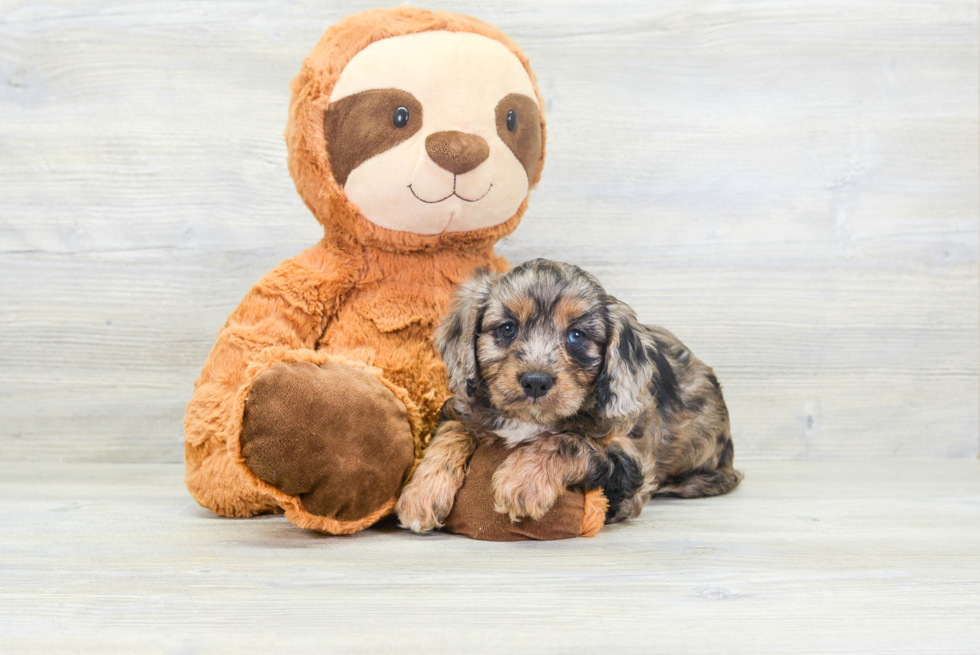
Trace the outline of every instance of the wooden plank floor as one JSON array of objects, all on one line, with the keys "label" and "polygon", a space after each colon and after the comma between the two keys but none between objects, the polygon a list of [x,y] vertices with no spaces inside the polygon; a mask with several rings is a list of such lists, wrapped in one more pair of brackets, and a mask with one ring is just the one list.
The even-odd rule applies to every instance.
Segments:
[{"label": "wooden plank floor", "polygon": [[279,516],[245,520],[221,519],[198,507],[183,490],[181,467],[173,465],[1,464],[0,471],[0,649],[4,652],[136,652],[155,653],[264,652],[530,652],[923,653],[976,653],[980,646],[980,461],[942,461],[740,463],[748,476],[742,488],[728,498],[654,501],[638,521],[607,528],[595,539],[545,543],[487,544],[449,535],[414,536],[389,524],[352,537],[327,537],[296,529]]}]

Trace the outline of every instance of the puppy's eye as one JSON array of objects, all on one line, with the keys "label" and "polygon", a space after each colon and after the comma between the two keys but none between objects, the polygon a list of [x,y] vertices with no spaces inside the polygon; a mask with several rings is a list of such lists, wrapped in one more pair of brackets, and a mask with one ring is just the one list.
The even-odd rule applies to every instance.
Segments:
[{"label": "puppy's eye", "polygon": [[402,128],[407,125],[410,117],[409,111],[406,107],[402,106],[396,109],[393,116],[393,122],[396,128]]},{"label": "puppy's eye", "polygon": [[510,110],[507,115],[506,120],[506,126],[509,131],[513,131],[517,128],[518,118],[516,111]]},{"label": "puppy's eye", "polygon": [[566,338],[568,345],[575,347],[582,345],[585,341],[585,334],[581,331],[577,329],[572,329],[568,334]]},{"label": "puppy's eye", "polygon": [[509,321],[504,323],[497,328],[497,332],[500,337],[507,340],[511,340],[515,338],[517,334],[517,324],[511,321]]}]

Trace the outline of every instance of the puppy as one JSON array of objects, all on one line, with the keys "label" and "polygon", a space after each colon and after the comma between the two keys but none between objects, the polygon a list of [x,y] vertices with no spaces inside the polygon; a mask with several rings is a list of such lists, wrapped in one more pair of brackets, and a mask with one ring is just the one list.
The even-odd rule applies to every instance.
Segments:
[{"label": "puppy", "polygon": [[435,336],[448,372],[452,398],[443,409],[444,417],[415,473],[401,494],[396,510],[403,526],[419,533],[441,527],[465,478],[467,463],[480,439],[502,439],[513,451],[496,472],[492,481],[495,509],[516,521],[523,518],[540,519],[567,488],[602,489],[609,502],[607,522],[638,516],[653,493],[691,498],[724,494],[735,488],[743,476],[733,468],[733,450],[728,414],[716,376],[673,335],[662,328],[640,325],[632,309],[606,293],[594,276],[575,266],[537,258],[501,275],[483,272],[457,289],[450,311]]}]

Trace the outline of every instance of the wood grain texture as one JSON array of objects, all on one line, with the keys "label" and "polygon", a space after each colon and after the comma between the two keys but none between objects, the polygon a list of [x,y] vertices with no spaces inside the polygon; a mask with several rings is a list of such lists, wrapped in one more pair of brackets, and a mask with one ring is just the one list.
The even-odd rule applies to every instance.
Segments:
[{"label": "wood grain texture", "polygon": [[[978,240],[980,236],[977,3],[967,0],[876,0],[591,2],[547,0],[533,3],[431,2],[427,5],[474,14],[497,24],[515,38],[530,56],[548,103],[548,161],[523,225],[499,250],[513,262],[540,256],[572,261],[594,272],[647,321],[669,327],[717,370],[729,400],[738,455],[761,459],[974,456],[978,449]],[[375,2],[195,1],[84,0],[53,2],[5,0],[0,12],[0,460],[178,462],[182,457],[181,417],[193,383],[220,326],[248,288],[268,269],[317,240],[319,231],[288,179],[283,138],[290,79],[327,24]]]},{"label": "wood grain texture", "polygon": [[0,628],[4,653],[221,653],[280,652],[409,653],[642,653],[659,652],[900,654],[907,653],[975,654],[980,631],[980,461],[960,460],[919,461],[742,463],[747,479],[732,495],[713,499],[652,501],[638,520],[607,527],[595,538],[552,542],[483,543],[444,533],[422,537],[387,525],[348,537],[329,537],[297,529],[280,516],[241,520],[217,518],[186,497],[180,465],[0,463]]}]

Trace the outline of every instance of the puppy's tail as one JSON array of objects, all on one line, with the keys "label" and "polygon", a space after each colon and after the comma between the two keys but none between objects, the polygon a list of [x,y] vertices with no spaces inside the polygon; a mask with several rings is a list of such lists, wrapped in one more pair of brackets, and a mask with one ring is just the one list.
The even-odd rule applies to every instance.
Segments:
[{"label": "puppy's tail", "polygon": [[662,496],[671,496],[685,498],[696,498],[723,495],[735,489],[744,477],[742,473],[730,467],[725,467],[708,471],[697,469],[688,473],[667,480],[657,488],[655,495]]}]

